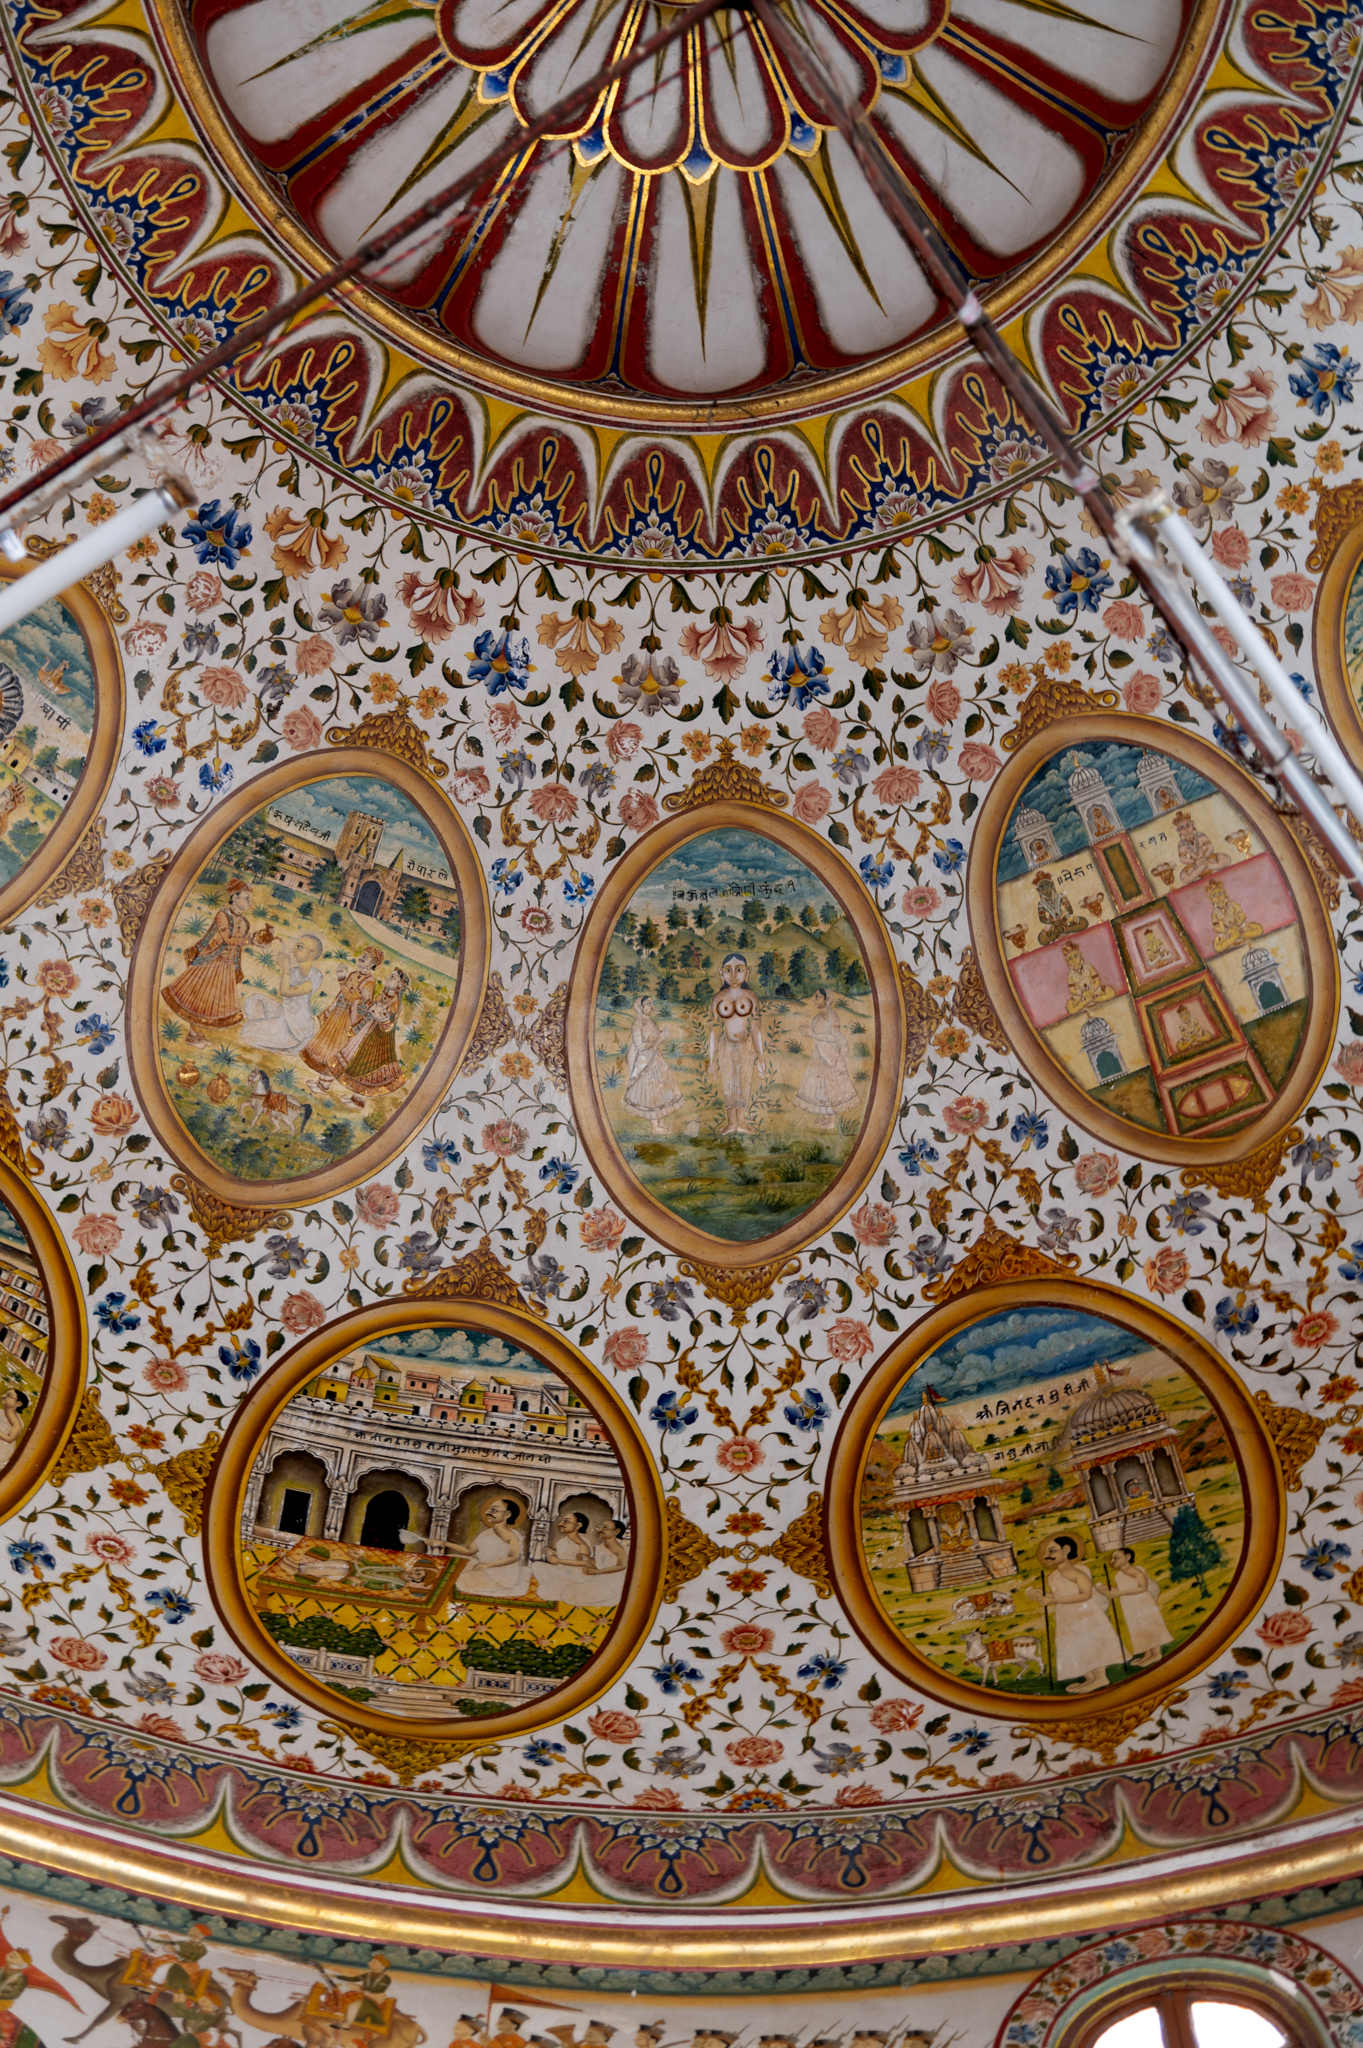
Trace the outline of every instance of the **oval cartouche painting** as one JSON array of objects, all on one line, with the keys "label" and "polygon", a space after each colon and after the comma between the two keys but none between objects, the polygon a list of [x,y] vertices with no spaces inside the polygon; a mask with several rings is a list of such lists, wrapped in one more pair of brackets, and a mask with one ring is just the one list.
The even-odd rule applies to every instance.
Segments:
[{"label": "oval cartouche painting", "polygon": [[140,939],[134,970],[138,1027],[133,1076],[160,1137],[213,1191],[243,1199],[283,1181],[297,1201],[352,1183],[393,1154],[436,1105],[468,1041],[486,975],[487,913],[481,874],[453,808],[425,777],[395,761],[377,773],[373,754],[354,749],[344,758],[319,759],[310,778],[295,765],[258,782],[189,843],[163,883]]},{"label": "oval cartouche painting", "polygon": [[78,585],[45,603],[0,635],[0,923],[15,917],[47,886],[76,849],[103,799],[114,764],[122,727],[123,677],[117,642],[105,614],[89,591]]},{"label": "oval cartouche painting", "polygon": [[9,1167],[0,1161],[0,1516],[13,1514],[41,1480],[68,1435],[76,1415],[84,1374],[85,1326],[82,1299],[65,1242],[42,1201]]},{"label": "oval cartouche painting", "polygon": [[1029,1044],[1044,1057],[1033,1073],[1046,1092],[1091,1131],[1148,1157],[1170,1160],[1239,1156],[1291,1121],[1314,1086],[1330,1042],[1338,996],[1337,970],[1319,894],[1295,841],[1249,779],[1209,745],[1141,720],[1093,720],[1063,742],[1047,733],[1020,751],[994,793],[971,858],[971,911],[988,990],[1024,1062]]},{"label": "oval cartouche painting", "polygon": [[225,1453],[236,1479],[214,1484],[210,1544],[229,1583],[228,1619],[274,1667],[366,1719],[455,1725],[529,1714],[553,1697],[555,1711],[610,1681],[593,1668],[623,1616],[651,1613],[661,1561],[656,1489],[617,1401],[571,1348],[519,1315],[408,1303],[365,1312],[318,1338],[261,1387]]},{"label": "oval cartouche painting", "polygon": [[[1323,706],[1343,746],[1356,764],[1363,764],[1363,524],[1346,525],[1333,541],[1328,516],[1317,523],[1318,548],[1328,556],[1318,589],[1313,626],[1315,669]],[[1334,492],[1326,491],[1320,500],[1320,515],[1329,515]],[[1314,549],[1308,565],[1320,566]],[[1354,487],[1341,487],[1341,497]]]},{"label": "oval cartouche painting", "polygon": [[569,1060],[576,1051],[575,1100],[589,1077],[587,1136],[595,1164],[620,1204],[678,1249],[745,1259],[756,1243],[807,1241],[853,1199],[885,1137],[884,1115],[897,1103],[902,1031],[897,975],[876,905],[824,841],[785,819],[757,830],[717,804],[713,823],[702,813],[652,832],[622,861],[594,911],[574,985]]},{"label": "oval cartouche painting", "polygon": [[1126,1300],[1119,1290],[1062,1282],[977,1290],[908,1334],[873,1372],[835,1454],[829,1497],[847,1502],[843,1542],[856,1548],[855,1586],[897,1662],[942,1696],[961,1698],[968,1688],[1007,1695],[1009,1704],[1077,1702],[1146,1680],[1162,1686],[1211,1658],[1242,1624],[1247,1584],[1261,1590],[1277,1563],[1280,1541],[1275,1467],[1251,1403],[1226,1367],[1170,1318]]}]

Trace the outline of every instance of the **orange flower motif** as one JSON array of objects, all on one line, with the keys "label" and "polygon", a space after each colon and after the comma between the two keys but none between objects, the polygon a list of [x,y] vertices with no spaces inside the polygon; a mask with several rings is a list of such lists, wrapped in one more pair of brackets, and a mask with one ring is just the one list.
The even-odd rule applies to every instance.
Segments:
[{"label": "orange flower motif", "polygon": [[1068,640],[1062,639],[1052,643],[1044,652],[1043,661],[1054,673],[1063,674],[1067,672],[1073,661],[1073,650]]},{"label": "orange flower motif", "polygon": [[542,616],[537,629],[537,638],[540,644],[556,649],[556,663],[574,677],[589,673],[597,667],[602,654],[613,650],[623,639],[622,628],[613,620],[598,621],[589,601],[573,608],[574,616],[562,621],[553,613]]},{"label": "orange flower motif", "polygon": [[392,702],[400,693],[400,687],[396,679],[390,674],[379,672],[372,676],[369,685],[369,692],[375,703]]},{"label": "orange flower motif", "polygon": [[69,302],[61,301],[48,308],[43,317],[48,338],[39,344],[39,357],[42,368],[60,381],[80,379],[95,384],[107,381],[113,374],[116,364],[115,354],[100,347],[99,333],[104,324],[97,319],[86,322]]},{"label": "orange flower motif", "polygon": [[121,1505],[127,1507],[140,1507],[151,1497],[138,1483],[135,1479],[116,1479],[109,1483],[109,1495]]},{"label": "orange flower motif", "polygon": [[1340,443],[1332,438],[1321,443],[1315,451],[1315,464],[1324,474],[1336,474],[1343,468],[1344,454]]},{"label": "orange flower motif", "polygon": [[711,750],[711,742],[708,734],[700,733],[690,733],[683,738],[682,747],[690,756],[692,760],[698,763],[706,758]]},{"label": "orange flower motif", "polygon": [[82,900],[79,906],[79,914],[82,920],[93,929],[101,929],[110,921],[111,913],[107,905],[98,899],[93,897]]},{"label": "orange flower motif", "polygon": [[89,499],[86,509],[87,522],[93,526],[107,521],[114,513],[116,508],[112,499],[102,493],[96,492]]},{"label": "orange flower motif", "polygon": [[769,744],[770,736],[769,728],[761,724],[750,724],[742,729],[740,736],[740,746],[743,752],[754,757],[760,754]]},{"label": "orange flower motif", "polygon": [[281,506],[267,516],[264,522],[266,532],[275,544],[271,555],[276,570],[285,577],[302,578],[316,567],[329,571],[339,568],[348,556],[348,543],[340,536],[330,536],[321,530],[321,513],[304,511],[288,506]]},{"label": "orange flower motif", "polygon": [[1275,501],[1277,508],[1286,513],[1301,515],[1308,510],[1310,502],[1309,495],[1303,486],[1295,484],[1286,484],[1278,492]]},{"label": "orange flower motif", "polygon": [[66,960],[53,960],[42,963],[37,971],[36,980],[46,996],[59,997],[70,995],[79,986],[77,974]]},{"label": "orange flower motif", "polygon": [[820,625],[823,635],[839,646],[845,646],[850,659],[863,667],[875,667],[888,649],[890,632],[901,624],[903,613],[899,600],[888,595],[874,601],[855,591],[846,610],[831,610],[821,616]]},{"label": "orange flower motif", "polygon": [[500,1063],[500,1069],[504,1077],[511,1080],[525,1081],[529,1079],[533,1071],[533,1065],[528,1056],[519,1052],[511,1052],[504,1055]]},{"label": "orange flower motif", "polygon": [[420,717],[429,719],[438,716],[445,708],[448,702],[448,692],[431,686],[426,686],[418,691],[415,700],[415,707]]}]

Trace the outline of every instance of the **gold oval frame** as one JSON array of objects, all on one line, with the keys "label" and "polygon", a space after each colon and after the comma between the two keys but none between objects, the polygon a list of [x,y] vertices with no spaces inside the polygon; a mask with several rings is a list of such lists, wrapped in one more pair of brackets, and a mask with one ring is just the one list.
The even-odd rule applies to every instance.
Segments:
[{"label": "gold oval frame", "polygon": [[27,1241],[47,1295],[49,1323],[47,1365],[34,1416],[14,1456],[0,1472],[0,1522],[14,1516],[39,1488],[60,1456],[78,1418],[89,1350],[85,1298],[68,1244],[47,1207],[28,1182],[7,1160],[0,1156],[0,1196],[17,1221]]},{"label": "gold oval frame", "polygon": [[[164,872],[138,933],[128,974],[128,1060],[133,1087],[155,1136],[182,1168],[219,1200],[247,1208],[305,1206],[345,1190],[377,1172],[401,1152],[434,1113],[454,1077],[473,1037],[485,994],[491,947],[491,915],[483,869],[455,807],[433,779],[401,758],[361,746],[340,746],[270,768],[231,795],[196,827]],[[450,1011],[425,1073],[397,1113],[348,1159],[308,1175],[268,1183],[248,1182],[221,1170],[198,1145],[176,1114],[164,1086],[157,1052],[161,953],[191,885],[214,851],[237,825],[286,791],[341,775],[368,776],[398,787],[418,805],[448,857],[460,899],[461,921],[458,975]]]},{"label": "gold oval frame", "polygon": [[[1332,1051],[1341,995],[1339,964],[1328,913],[1313,871],[1297,840],[1248,773],[1201,738],[1169,723],[1129,714],[1091,713],[1078,724],[1050,725],[1019,746],[989,791],[979,815],[967,866],[966,893],[969,926],[988,997],[1021,1066],[1057,1108],[1097,1139],[1162,1164],[1212,1167],[1242,1160],[1287,1130],[1315,1093]],[[1073,743],[1101,739],[1149,749],[1193,768],[1244,811],[1285,875],[1300,917],[1310,983],[1302,1044],[1292,1076],[1262,1116],[1226,1138],[1204,1141],[1164,1134],[1125,1121],[1098,1105],[1050,1053],[1016,997],[1005,960],[997,907],[997,864],[1006,829],[1019,796],[1038,769]]]},{"label": "gold oval frame", "polygon": [[[1345,618],[1350,588],[1363,566],[1363,490],[1354,484],[1324,494],[1317,504],[1317,534],[1321,534],[1323,513],[1328,509],[1334,537],[1317,592],[1312,621],[1312,655],[1323,707],[1344,751],[1363,771],[1363,708],[1349,686],[1344,639]],[[1337,508],[1331,500],[1344,500]]]},{"label": "gold oval frame", "polygon": [[[1214,1660],[1251,1620],[1277,1573],[1286,1536],[1286,1498],[1278,1462],[1255,1405],[1235,1374],[1205,1342],[1167,1313],[1106,1283],[1065,1278],[1042,1282],[1021,1280],[974,1288],[922,1318],[895,1340],[862,1381],[840,1425],[830,1461],[824,1515],[831,1575],[843,1608],[862,1642],[884,1666],[932,1698],[976,1714],[987,1712],[1038,1727],[1079,1724],[1154,1703]],[[991,1314],[1037,1304],[1096,1315],[1159,1345],[1194,1380],[1220,1418],[1239,1469],[1247,1517],[1240,1564],[1222,1601],[1193,1636],[1159,1664],[1122,1683],[1080,1696],[1015,1694],[954,1678],[914,1651],[886,1615],[870,1581],[860,1538],[860,1495],[867,1459],[888,1401],[948,1337]]]},{"label": "gold oval frame", "polygon": [[[205,1496],[203,1525],[208,1585],[219,1617],[247,1655],[281,1685],[313,1707],[367,1735],[442,1743],[466,1739],[470,1745],[501,1741],[561,1720],[588,1707],[628,1668],[651,1627],[663,1595],[667,1540],[661,1481],[633,1418],[619,1397],[577,1348],[529,1312],[472,1299],[413,1296],[372,1304],[328,1324],[280,1360],[242,1401],[215,1461]],[[299,1388],[339,1355],[389,1333],[431,1326],[470,1329],[504,1337],[558,1371],[591,1408],[610,1438],[628,1493],[634,1537],[631,1568],[623,1596],[602,1645],[579,1674],[529,1706],[495,1716],[427,1721],[366,1710],[309,1678],[262,1628],[245,1592],[236,1549],[244,1499],[258,1449],[283,1408]]]},{"label": "gold oval frame", "polygon": [[[126,686],[120,650],[112,621],[88,583],[75,583],[49,599],[68,610],[86,644],[94,676],[94,712],[85,768],[70,800],[43,843],[8,882],[0,886],[0,927],[18,918],[57,877],[99,815],[116,769],[125,726]],[[39,564],[34,560],[24,563],[0,562],[0,577],[8,584]]]},{"label": "gold oval frame", "polygon": [[[844,1214],[865,1187],[893,1131],[903,1078],[905,1022],[899,969],[881,915],[857,873],[814,829],[778,811],[739,798],[701,803],[647,830],[618,862],[595,901],[580,940],[571,979],[566,1021],[566,1049],[573,1116],[587,1156],[614,1203],[646,1233],[679,1255],[713,1270],[731,1272],[786,1258],[822,1235]],[[594,1046],[595,991],[616,921],[641,881],[679,847],[709,832],[726,828],[747,830],[785,848],[803,862],[844,911],[862,947],[876,1022],[875,1062],[861,1132],[850,1158],[822,1196],[790,1224],[761,1238],[739,1241],[717,1238],[683,1221],[646,1191],[625,1166],[606,1114]]]}]

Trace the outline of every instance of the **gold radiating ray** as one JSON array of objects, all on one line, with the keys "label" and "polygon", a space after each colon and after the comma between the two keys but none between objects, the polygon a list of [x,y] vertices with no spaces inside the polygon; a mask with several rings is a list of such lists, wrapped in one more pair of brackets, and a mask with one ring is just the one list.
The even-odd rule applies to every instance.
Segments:
[{"label": "gold radiating ray", "polygon": [[308,41],[241,82],[253,82],[331,43],[342,41],[393,22],[420,17],[434,22],[435,0],[370,0],[370,4],[361,6],[357,12],[342,22],[333,24]]},{"label": "gold radiating ray", "polygon": [[818,149],[810,153],[791,154],[790,161],[811,184],[828,218],[865,288],[883,314],[885,310],[862,258],[857,238],[848,219],[829,154],[828,134],[822,134]]},{"label": "gold radiating ray", "polygon": [[432,139],[416,164],[392,193],[385,198],[383,204],[364,230],[365,234],[372,233],[376,222],[400,203],[409,192],[431,171],[447,159],[464,139],[496,114],[505,103],[500,101],[487,102],[479,98],[476,79],[471,79],[463,99],[455,112]]},{"label": "gold radiating ray", "polygon": [[923,74],[916,58],[909,58],[907,79],[900,83],[887,83],[883,90],[911,103],[932,125],[952,139],[978,161],[1012,186],[1014,190],[1021,190],[978,144],[972,134],[952,110],[940,92]]},{"label": "gold radiating ray", "polygon": [[586,166],[573,154],[569,159],[571,166],[571,179],[568,199],[555,234],[554,242],[525,327],[523,339],[527,338],[537,316],[545,293],[554,277],[578,201],[588,182],[601,165],[613,160],[605,154]]},{"label": "gold radiating ray", "polygon": [[706,325],[713,242],[714,217],[718,180],[712,177],[699,184],[684,178],[681,182],[687,204],[693,286],[700,328],[702,355],[706,354]]}]

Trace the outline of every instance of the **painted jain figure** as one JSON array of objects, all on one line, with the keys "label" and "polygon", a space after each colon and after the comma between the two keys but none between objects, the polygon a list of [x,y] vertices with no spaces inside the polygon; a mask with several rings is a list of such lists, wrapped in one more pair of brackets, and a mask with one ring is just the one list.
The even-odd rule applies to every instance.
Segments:
[{"label": "painted jain figure", "polygon": [[1126,1661],[1118,1635],[1106,1610],[1112,1596],[1094,1581],[1090,1568],[1080,1561],[1078,1541],[1064,1534],[1051,1538],[1040,1548],[1039,1561],[1048,1568],[1045,1593],[1030,1586],[1023,1588],[1026,1597],[1053,1611],[1054,1619],[1054,1677],[1075,1695],[1096,1691],[1108,1684],[1107,1666],[1122,1666]]},{"label": "painted jain figure", "polygon": [[483,1502],[480,1512],[481,1528],[470,1545],[450,1543],[446,1546],[450,1554],[473,1560],[459,1575],[458,1592],[460,1599],[474,1595],[501,1599],[524,1596],[529,1588],[529,1572],[525,1562],[525,1535],[519,1503],[503,1497],[493,1497]]},{"label": "painted jain figure", "polygon": [[848,1069],[848,1042],[826,989],[818,989],[814,997],[815,1006],[811,1027],[813,1048],[795,1098],[795,1106],[809,1114],[825,1130],[834,1130],[839,1113],[858,1108],[859,1099]]},{"label": "painted jain figure", "polygon": [[722,1095],[726,1119],[722,1134],[751,1134],[751,1101],[756,1081],[765,1074],[759,1003],[747,980],[747,962],[743,955],[729,954],[721,964],[721,987],[712,1000],[708,1055],[708,1074]]}]

